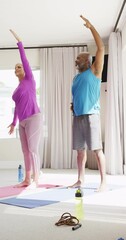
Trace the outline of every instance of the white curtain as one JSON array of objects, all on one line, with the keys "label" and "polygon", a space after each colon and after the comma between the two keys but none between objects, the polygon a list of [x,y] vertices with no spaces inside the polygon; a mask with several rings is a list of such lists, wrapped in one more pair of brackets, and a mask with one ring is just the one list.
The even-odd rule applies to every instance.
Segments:
[{"label": "white curtain", "polygon": [[72,136],[71,126],[72,120],[72,115],[70,110],[71,96],[71,86],[73,78],[75,74],[75,59],[78,53],[85,51],[85,47],[56,47],[52,48],[44,48],[40,50],[40,67],[41,71],[42,91],[41,103],[42,107],[42,113],[44,118],[43,121],[44,126],[43,131],[43,151],[42,168],[53,168],[58,169],[67,168],[71,168],[75,166],[73,162],[72,140],[71,136]]},{"label": "white curtain", "polygon": [[109,54],[108,65],[107,86],[107,108],[106,112],[105,131],[105,149],[106,163],[107,173],[112,174],[123,174],[124,162],[123,156],[124,156],[124,118],[123,111],[124,113],[124,101],[123,103],[124,96],[123,87],[122,66],[122,55],[121,36],[120,32],[115,33],[114,31],[110,36],[109,41]]},{"label": "white curtain", "polygon": [[123,101],[124,105],[123,103],[124,106],[123,111],[124,109],[123,113],[123,117],[124,121],[123,120],[124,125],[124,129],[123,133],[124,139],[124,146],[123,144],[124,148],[124,173],[126,176],[126,21],[125,23],[122,30],[122,59],[123,75],[123,95],[124,99]]}]

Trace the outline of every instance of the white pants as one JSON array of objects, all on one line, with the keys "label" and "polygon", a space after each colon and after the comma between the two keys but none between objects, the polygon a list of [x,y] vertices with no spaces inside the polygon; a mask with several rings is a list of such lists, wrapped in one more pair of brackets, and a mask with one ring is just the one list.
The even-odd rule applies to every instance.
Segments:
[{"label": "white pants", "polygon": [[19,123],[19,131],[21,144],[24,157],[25,169],[26,172],[29,171],[33,170],[33,174],[39,174],[40,169],[40,165],[39,148],[40,139],[41,135],[42,123],[41,113],[38,113],[24,120]]}]

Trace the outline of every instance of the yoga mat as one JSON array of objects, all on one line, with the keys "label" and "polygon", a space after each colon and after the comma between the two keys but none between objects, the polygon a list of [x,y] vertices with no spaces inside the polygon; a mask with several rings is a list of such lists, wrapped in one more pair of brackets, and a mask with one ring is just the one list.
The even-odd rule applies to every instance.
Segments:
[{"label": "yoga mat", "polygon": [[[73,199],[77,190],[77,188],[70,188],[64,187],[61,187],[57,188],[50,189],[43,191],[29,194],[25,195],[25,199],[44,200],[60,201],[65,201],[69,199]],[[97,191],[96,191],[99,186],[99,184],[95,183],[88,183],[90,184],[85,184],[85,187],[81,188],[82,191],[84,196],[90,195],[93,194],[97,194]],[[121,188],[123,186],[112,185],[108,185],[107,187],[107,191],[110,191]],[[19,196],[19,198],[24,198],[23,194],[22,196]]]},{"label": "yoga mat", "polygon": [[[99,188],[99,184],[101,183],[94,183],[90,182],[92,183],[88,182],[90,183],[86,183],[84,187],[84,189],[92,189],[97,190]],[[107,184],[106,189],[107,190],[109,191],[121,188],[125,187],[121,185]]]},{"label": "yoga mat", "polygon": [[12,198],[8,198],[6,199],[0,200],[0,203],[10,205],[21,207],[28,208],[30,209],[38,207],[52,204],[57,203],[58,203],[58,201],[44,200],[36,200],[26,199]]},{"label": "yoga mat", "polygon": [[[25,198],[26,199],[42,200],[46,200],[59,201],[57,202],[63,201],[67,201],[67,200],[75,198],[75,194],[77,189],[75,188],[69,188],[63,187],[65,188],[60,188],[56,189],[56,188],[51,189],[41,192],[33,194],[32,193],[30,194],[25,195]],[[87,195],[94,194],[94,190],[92,189],[83,189],[84,196],[85,195]],[[18,198],[23,199],[24,197],[24,196],[18,196]]]},{"label": "yoga mat", "polygon": [[[45,206],[51,204],[67,201],[73,199],[75,199],[75,195],[77,188],[73,188],[59,187],[60,188],[52,187],[54,188],[50,188],[43,190],[42,188],[41,192],[30,193],[30,192],[23,196],[22,194],[16,197],[12,198],[4,199],[0,200],[0,203],[5,204],[11,205],[28,208],[33,208],[41,206]],[[90,195],[92,194],[96,194],[98,193],[94,190],[98,188],[98,184],[93,185],[89,184],[83,188],[82,189],[84,196]],[[109,188],[109,190],[113,190],[121,188],[119,187],[121,186],[110,185]]]},{"label": "yoga mat", "polygon": [[[49,189],[43,192],[35,193],[37,194],[32,194],[32,193],[27,195],[26,197],[25,195],[25,199],[44,200],[46,200],[59,201],[57,202],[61,201],[65,201],[74,197],[75,195],[75,191],[77,190],[73,189],[65,188],[60,188],[56,189],[56,188],[54,189]],[[23,200],[24,196],[19,196],[21,200],[22,198]]]},{"label": "yoga mat", "polygon": [[[15,187],[15,185],[11,186],[0,187],[0,198],[10,197],[11,196],[15,196],[22,193],[23,191],[27,189],[27,187],[20,187],[22,188]],[[59,187],[59,185],[47,184],[39,184],[39,188],[45,188],[47,189],[52,188]]]},{"label": "yoga mat", "polygon": [[19,188],[14,188],[14,186],[8,186],[4,187],[0,187],[0,198],[2,198],[11,196],[20,194],[21,192],[25,190],[25,187]]},{"label": "yoga mat", "polygon": [[[50,204],[52,204],[65,201],[72,199],[75,199],[75,195],[76,189],[62,188],[57,188],[59,189],[54,188],[53,189],[49,189],[38,193],[30,194],[23,196],[20,195],[14,198],[9,198],[0,200],[1,205],[2,204],[5,204],[22,207],[27,208],[32,208],[49,205]],[[91,189],[86,189],[84,195],[94,194],[94,191]]]}]

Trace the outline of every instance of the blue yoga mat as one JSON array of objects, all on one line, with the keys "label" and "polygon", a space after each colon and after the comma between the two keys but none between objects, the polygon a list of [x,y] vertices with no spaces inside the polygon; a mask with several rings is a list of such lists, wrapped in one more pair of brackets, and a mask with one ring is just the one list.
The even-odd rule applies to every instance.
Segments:
[{"label": "blue yoga mat", "polygon": [[30,209],[42,206],[50,205],[51,204],[58,203],[58,201],[40,200],[24,199],[17,198],[15,197],[16,198],[11,198],[0,200],[0,203],[10,205],[21,207],[28,208]]}]

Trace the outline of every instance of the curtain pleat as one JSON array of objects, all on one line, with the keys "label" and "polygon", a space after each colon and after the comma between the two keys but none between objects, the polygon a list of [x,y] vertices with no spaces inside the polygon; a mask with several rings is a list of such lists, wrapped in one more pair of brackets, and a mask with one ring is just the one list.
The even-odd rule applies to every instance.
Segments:
[{"label": "curtain pleat", "polygon": [[46,48],[40,50],[40,59],[41,81],[41,90],[42,94],[41,98],[41,102],[43,118],[43,146],[42,168],[49,168],[60,169],[71,168],[76,166],[76,161],[74,161],[75,155],[72,150],[72,115],[70,110],[71,94],[71,86],[73,78],[76,72],[75,67],[75,58],[80,52],[85,51],[84,47],[60,47],[56,48]]},{"label": "curtain pleat", "polygon": [[121,36],[120,32],[116,33],[114,32],[110,34],[109,43],[109,54],[108,65],[107,86],[107,108],[106,112],[105,129],[105,147],[106,165],[107,173],[112,174],[123,174],[123,120],[123,107],[124,109],[123,100],[123,87],[122,66],[122,55]]},{"label": "curtain pleat", "polygon": [[122,89],[123,95],[123,134],[122,132],[123,138],[123,155],[124,171],[125,176],[126,174],[126,22],[122,30],[122,59],[123,75],[123,85]]}]

